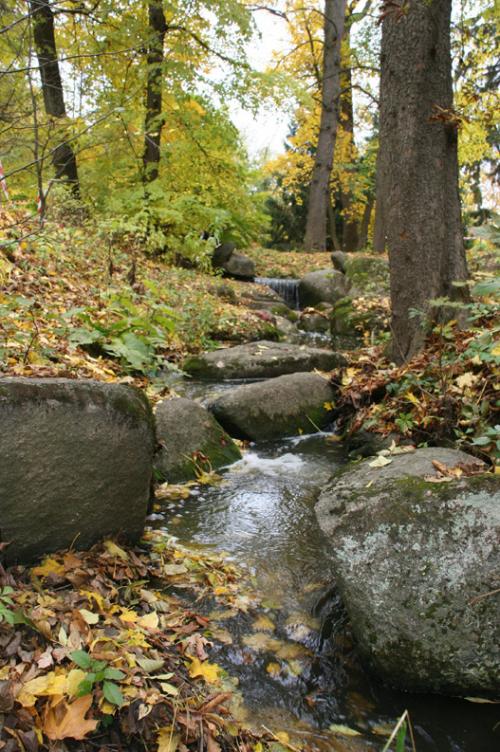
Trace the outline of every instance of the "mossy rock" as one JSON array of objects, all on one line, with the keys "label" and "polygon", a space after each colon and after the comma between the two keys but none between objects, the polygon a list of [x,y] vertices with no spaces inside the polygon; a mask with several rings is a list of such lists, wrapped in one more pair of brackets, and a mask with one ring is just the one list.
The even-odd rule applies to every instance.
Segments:
[{"label": "mossy rock", "polygon": [[500,688],[499,655],[500,599],[496,591],[500,561],[498,542],[500,531],[500,478],[489,473],[439,482],[433,462],[437,460],[448,467],[479,467],[474,457],[452,449],[430,448],[391,457],[388,465],[372,467],[370,459],[342,469],[321,493],[316,509],[318,520],[328,539],[332,558],[332,573],[350,617],[360,653],[370,668],[388,683],[409,690],[465,695],[495,695]]},{"label": "mossy rock", "polygon": [[156,410],[156,433],[159,446],[155,459],[155,469],[158,479],[178,482],[194,479],[199,473],[221,468],[241,459],[241,451],[209,412],[197,402],[187,399],[177,398],[160,402]]},{"label": "mossy rock", "polygon": [[333,390],[327,381],[319,375],[310,373],[295,373],[253,384],[245,385],[228,391],[209,405],[210,410],[225,429],[234,437],[256,441],[273,439],[305,433],[313,433],[326,427],[332,418],[328,406],[333,398]]}]

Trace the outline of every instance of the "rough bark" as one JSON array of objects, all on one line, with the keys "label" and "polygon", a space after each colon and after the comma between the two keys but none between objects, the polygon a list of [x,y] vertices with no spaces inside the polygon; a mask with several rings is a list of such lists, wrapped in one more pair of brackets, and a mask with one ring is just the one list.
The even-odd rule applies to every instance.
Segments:
[{"label": "rough bark", "polygon": [[431,300],[444,296],[454,299],[466,298],[466,287],[455,287],[453,282],[464,282],[467,277],[458,186],[457,128],[452,109],[453,103],[450,45],[451,0],[409,0],[402,12],[394,8],[384,16],[382,32],[379,185],[383,193],[383,208],[390,262],[392,319],[392,357],[398,363],[406,361],[422,346],[425,334],[421,319],[410,314],[415,308],[434,320],[439,311],[429,305]]},{"label": "rough bark", "polygon": [[[54,118],[63,120],[66,116],[66,111],[55,38],[54,27],[54,16],[49,0],[30,0],[30,9],[33,21],[33,39],[38,61],[45,109],[48,116]],[[67,182],[75,195],[79,197],[79,180],[75,154],[70,142],[63,138],[52,152],[52,161],[54,166],[56,180]]]},{"label": "rough bark", "polygon": [[324,45],[322,79],[322,105],[319,134],[311,183],[304,246],[307,251],[326,250],[328,206],[330,200],[329,189],[339,114],[340,82],[340,50],[345,18],[346,0],[325,0],[324,23]]},{"label": "rough bark", "polygon": [[160,152],[161,133],[164,122],[162,111],[162,81],[164,54],[164,42],[167,26],[162,4],[162,0],[152,0],[148,5],[148,16],[149,40],[147,58],[146,113],[145,120],[145,137],[143,157],[143,170],[144,182],[151,182],[157,179],[159,174]]},{"label": "rough bark", "polygon": [[381,177],[380,161],[377,165],[376,191],[377,197],[375,207],[375,220],[374,225],[373,248],[374,252],[383,254],[386,249],[386,231],[384,215],[384,208],[382,191],[385,190],[385,186],[378,185],[382,182]]}]

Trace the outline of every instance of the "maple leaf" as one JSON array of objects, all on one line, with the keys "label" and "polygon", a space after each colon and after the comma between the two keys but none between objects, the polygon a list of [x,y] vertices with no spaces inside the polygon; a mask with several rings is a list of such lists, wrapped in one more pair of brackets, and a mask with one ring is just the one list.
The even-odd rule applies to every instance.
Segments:
[{"label": "maple leaf", "polygon": [[63,700],[56,705],[48,708],[45,714],[42,729],[45,735],[52,740],[62,740],[68,738],[72,738],[76,740],[82,740],[90,733],[96,729],[98,721],[91,719],[85,717],[91,706],[92,702],[92,696],[89,695],[79,698],[70,704]]},{"label": "maple leaf", "polygon": [[198,658],[194,657],[190,658],[191,662],[189,669],[189,673],[192,678],[198,677],[199,676],[204,678],[209,683],[215,684],[219,682],[219,673],[220,669],[218,665],[207,662],[201,662]]}]

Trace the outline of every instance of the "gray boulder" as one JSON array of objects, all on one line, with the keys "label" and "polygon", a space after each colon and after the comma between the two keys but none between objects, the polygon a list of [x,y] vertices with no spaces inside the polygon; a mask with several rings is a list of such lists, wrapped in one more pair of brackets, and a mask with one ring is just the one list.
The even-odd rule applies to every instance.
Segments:
[{"label": "gray boulder", "polygon": [[221,268],[228,261],[235,250],[235,244],[231,242],[225,242],[216,247],[213,252],[212,257],[212,265],[216,268]]},{"label": "gray boulder", "polygon": [[237,446],[208,411],[197,402],[182,398],[161,401],[156,410],[156,434],[160,449],[155,456],[155,469],[162,479],[172,482],[184,481],[195,478],[198,470],[204,471],[215,470],[241,459],[241,453]]},{"label": "gray boulder", "polygon": [[263,340],[233,347],[206,352],[188,359],[183,363],[182,370],[197,378],[212,380],[256,378],[270,378],[281,375],[318,369],[328,371],[345,363],[345,359],[337,353],[320,349],[286,343]]},{"label": "gray boulder", "polygon": [[324,333],[329,331],[330,327],[330,321],[328,316],[314,311],[307,311],[301,314],[298,324],[298,328],[303,331],[310,332],[317,332]]},{"label": "gray boulder", "polygon": [[342,273],[346,273],[346,263],[349,257],[347,253],[342,251],[335,251],[331,253],[332,263],[335,269]]},{"label": "gray boulder", "polygon": [[312,433],[325,427],[330,422],[330,411],[324,406],[333,400],[333,391],[328,382],[317,374],[305,373],[296,373],[257,383],[242,386],[226,392],[220,397],[210,404],[209,408],[221,425],[232,435],[238,438],[253,440],[265,440],[294,435],[302,432]]},{"label": "gray boulder", "polygon": [[0,528],[3,542],[10,542],[4,553],[7,562],[29,562],[45,553],[69,546],[84,549],[106,536],[122,533],[130,540],[137,540],[141,534],[150,497],[154,443],[154,420],[148,401],[140,391],[130,386],[63,379],[0,378]]},{"label": "gray boulder", "polygon": [[233,252],[228,259],[221,265],[225,273],[230,276],[238,279],[253,280],[256,274],[255,264],[253,260],[241,253]]},{"label": "gray boulder", "polygon": [[349,288],[349,284],[345,276],[340,272],[330,268],[323,270],[316,270],[305,275],[299,282],[299,301],[301,307],[313,307],[322,302],[333,304],[338,300],[346,295]]},{"label": "gray boulder", "polygon": [[476,463],[476,459],[459,451],[431,448],[392,457],[386,467],[370,467],[371,458],[338,474],[321,493],[316,509],[318,520],[330,543],[334,576],[347,609],[361,654],[376,673],[388,683],[409,690],[468,695],[499,693],[500,685],[500,598],[497,591],[500,568],[499,542],[500,524],[500,479],[490,474],[454,479],[450,482],[431,482],[437,477],[432,459],[451,467]]}]

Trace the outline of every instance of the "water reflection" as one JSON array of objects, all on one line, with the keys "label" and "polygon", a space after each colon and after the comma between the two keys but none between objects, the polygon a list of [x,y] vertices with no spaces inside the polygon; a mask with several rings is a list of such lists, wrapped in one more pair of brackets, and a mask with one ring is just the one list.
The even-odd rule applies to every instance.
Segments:
[{"label": "water reflection", "polygon": [[[247,702],[258,718],[280,713],[293,718],[319,749],[335,749],[330,743],[320,741],[331,724],[343,724],[363,732],[364,748],[379,750],[384,746],[382,734],[408,708],[413,719],[419,752],[491,752],[500,748],[499,738],[493,729],[499,719],[496,706],[476,705],[461,700],[405,694],[385,688],[368,676],[359,663],[350,636],[347,619],[334,591],[321,601],[320,597],[331,584],[332,575],[326,542],[315,518],[314,505],[319,489],[345,460],[339,448],[322,433],[254,448],[238,463],[224,473],[224,480],[219,486],[202,488],[198,495],[174,507],[166,529],[186,544],[197,543],[227,551],[238,563],[248,566],[255,576],[267,615],[275,625],[268,646],[262,637],[259,649],[245,643],[253,633],[255,616],[242,616],[223,624],[233,635],[233,644],[217,648],[216,659],[237,675]],[[315,622],[310,615],[315,611],[320,620]]]}]

